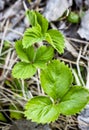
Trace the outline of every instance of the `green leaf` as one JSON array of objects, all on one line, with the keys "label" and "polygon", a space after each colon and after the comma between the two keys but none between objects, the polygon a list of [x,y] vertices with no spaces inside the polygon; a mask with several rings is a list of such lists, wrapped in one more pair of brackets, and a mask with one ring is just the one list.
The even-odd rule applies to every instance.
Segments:
[{"label": "green leaf", "polygon": [[18,78],[19,80],[19,78],[23,79],[30,78],[36,73],[36,69],[32,64],[23,62],[20,62],[16,64],[15,65],[12,71],[12,74],[14,78]]},{"label": "green leaf", "polygon": [[53,99],[57,99],[62,98],[65,94],[70,88],[72,83],[72,75],[71,70],[67,67],[69,66],[67,66],[63,63],[57,60],[53,60],[47,67],[46,69],[42,70],[40,78],[41,80],[41,84],[46,94],[47,94],[53,98]]},{"label": "green leaf", "polygon": [[39,12],[35,12],[37,17],[37,21],[41,28],[42,33],[46,33],[48,28],[48,22],[46,18],[41,14]]},{"label": "green leaf", "polygon": [[3,114],[0,112],[0,121],[7,122],[7,121]]},{"label": "green leaf", "polygon": [[45,63],[46,63],[53,58],[54,54],[54,51],[52,47],[48,46],[49,47],[45,46],[41,46],[41,47],[37,49],[36,56],[35,57],[34,64],[35,66],[40,68],[44,68]]},{"label": "green leaf", "polygon": [[37,21],[37,17],[35,11],[31,10],[27,10],[26,15],[29,21],[32,26],[36,26],[38,22]]},{"label": "green leaf", "polygon": [[60,54],[64,52],[64,47],[65,47],[64,43],[65,45],[65,40],[63,34],[57,30],[50,29],[49,31],[48,29],[46,36],[46,40],[57,50]]},{"label": "green leaf", "polygon": [[27,48],[24,48],[25,51],[27,56],[28,56],[29,61],[33,62],[35,55],[35,50],[33,46],[31,46]]},{"label": "green leaf", "polygon": [[19,57],[22,61],[29,62],[28,56],[26,54],[25,50],[23,49],[22,40],[18,40],[15,44],[16,53],[17,53]]},{"label": "green leaf", "polygon": [[45,33],[45,40],[49,43],[53,43],[51,36],[47,33]]},{"label": "green leaf", "polygon": [[38,26],[38,24],[41,28],[42,33],[45,33],[47,31],[48,27],[48,22],[44,16],[38,12],[31,10],[33,11],[28,10],[26,14],[29,20],[31,25],[34,26]]},{"label": "green leaf", "polygon": [[35,53],[34,47],[32,46],[31,46],[27,48],[23,48],[22,41],[23,40],[18,40],[15,45],[16,52],[21,60],[28,63],[31,61],[33,61]]},{"label": "green leaf", "polygon": [[50,123],[51,121],[55,121],[58,117],[60,113],[59,114],[58,107],[58,106],[52,103],[52,102],[48,97],[42,96],[38,96],[34,98],[33,98],[29,101],[28,102],[25,107],[26,111],[25,109],[25,115],[27,118],[28,119],[32,119],[33,122],[41,123],[45,124],[43,123]]},{"label": "green leaf", "polygon": [[44,37],[41,32],[41,30],[39,26],[34,27],[30,28],[25,31],[22,43],[24,48],[28,48],[28,47],[33,45],[33,44],[37,42],[41,42],[44,38]]},{"label": "green leaf", "polygon": [[69,115],[77,113],[82,109],[83,109],[88,102],[89,100],[89,91],[86,89],[80,86],[75,86],[71,87],[71,88],[63,98],[60,104],[59,105],[59,109],[62,114]]},{"label": "green leaf", "polygon": [[[22,113],[18,113],[18,112],[21,108],[17,108],[16,110],[15,106],[11,105],[10,104],[9,109],[14,111],[10,111],[10,117],[13,119],[22,119],[23,115]],[[13,112],[16,111],[17,111],[17,112]]]}]

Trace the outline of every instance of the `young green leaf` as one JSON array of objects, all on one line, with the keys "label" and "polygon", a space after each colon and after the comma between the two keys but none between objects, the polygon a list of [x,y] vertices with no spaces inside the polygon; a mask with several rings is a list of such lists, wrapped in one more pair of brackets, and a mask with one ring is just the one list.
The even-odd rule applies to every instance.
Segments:
[{"label": "young green leaf", "polygon": [[41,47],[37,49],[36,56],[35,55],[34,65],[39,68],[44,68],[45,63],[46,63],[52,59],[54,55],[54,49],[52,47],[48,46],[49,47],[43,46],[41,46]]},{"label": "young green leaf", "polygon": [[80,112],[81,108],[82,110],[88,102],[89,100],[89,91],[86,89],[80,86],[72,86],[74,87],[70,87],[72,88],[66,93],[61,102],[59,105],[60,112],[63,114],[68,115],[74,114]]},{"label": "young green leaf", "polygon": [[16,52],[21,60],[27,62],[29,62],[28,56],[26,54],[23,48],[22,41],[23,40],[18,40],[17,42],[16,40],[15,46]]},{"label": "young green leaf", "polygon": [[31,46],[27,48],[23,48],[22,41],[23,40],[18,40],[15,44],[15,46],[16,52],[21,60],[28,63],[31,61],[32,62],[34,58],[35,54],[35,51],[33,46]]},{"label": "young green leaf", "polygon": [[25,31],[24,36],[22,42],[24,48],[28,48],[28,47],[33,45],[34,43],[39,42],[45,39],[44,38],[44,37],[41,32],[41,28],[38,26],[30,28]]},{"label": "young green leaf", "polygon": [[33,46],[29,46],[28,48],[24,48],[25,51],[27,56],[28,56],[29,61],[32,62],[34,61],[35,54],[35,50]]},{"label": "young green leaf", "polygon": [[19,78],[23,79],[30,78],[36,73],[36,69],[32,64],[23,62],[18,62],[20,63],[17,63],[14,67],[12,71],[12,74],[14,78],[18,78],[19,80]]},{"label": "young green leaf", "polygon": [[31,10],[33,11],[28,10],[26,13],[27,16],[29,20],[31,25],[34,26],[38,26],[38,24],[41,28],[41,32],[43,33],[47,33],[46,32],[48,28],[48,22],[46,18],[41,14],[38,12]]},{"label": "young green leaf", "polygon": [[49,43],[53,43],[51,36],[47,33],[45,33],[45,40]]},{"label": "young green leaf", "polygon": [[58,106],[52,103],[52,100],[51,102],[50,98],[43,96],[38,96],[34,98],[33,98],[29,101],[28,102],[25,107],[26,111],[25,110],[25,115],[27,118],[28,119],[32,119],[33,122],[41,123],[45,124],[43,123],[50,123],[51,121],[55,121],[58,117],[60,113],[58,110]]},{"label": "young green leaf", "polygon": [[46,33],[48,28],[48,22],[46,18],[41,14],[39,12],[35,12],[37,17],[37,21],[41,28],[42,33]]},{"label": "young green leaf", "polygon": [[50,29],[49,31],[48,29],[46,36],[46,40],[57,50],[60,54],[64,52],[64,48],[65,40],[63,34],[57,30]]},{"label": "young green leaf", "polygon": [[26,15],[29,21],[32,26],[35,26],[39,23],[37,21],[37,17],[35,11],[31,10],[27,10]]},{"label": "young green leaf", "polygon": [[70,69],[63,63],[57,60],[52,61],[49,65],[48,65],[46,69],[42,70],[40,78],[41,80],[41,84],[46,94],[47,94],[53,98],[53,99],[57,99],[62,98],[65,94],[70,88],[72,83],[72,74]]}]

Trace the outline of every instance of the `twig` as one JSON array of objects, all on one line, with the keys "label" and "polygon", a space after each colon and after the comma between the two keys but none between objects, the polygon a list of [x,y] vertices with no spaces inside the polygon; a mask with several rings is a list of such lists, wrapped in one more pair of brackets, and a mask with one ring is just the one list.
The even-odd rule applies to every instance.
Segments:
[{"label": "twig", "polygon": [[[39,95],[41,94],[41,88],[40,88],[40,84],[39,84],[40,82],[37,82],[37,89],[38,89],[38,93]],[[38,80],[40,78],[40,70],[38,69],[38,74],[37,77],[38,77]],[[38,81],[39,81],[39,80]]]},{"label": "twig", "polygon": [[85,85],[85,84],[82,77],[79,65],[79,63],[81,56],[82,48],[80,48],[80,51],[76,62],[78,74],[81,82],[84,87]]},{"label": "twig", "polygon": [[2,52],[2,54],[0,56],[3,56],[7,54],[8,52],[13,50],[13,48],[11,48],[9,49],[4,52]]},{"label": "twig", "polygon": [[3,112],[9,111],[19,113],[24,114],[24,112],[22,111],[16,110],[6,109],[2,109],[4,110],[0,110],[0,112],[1,112],[5,111]]},{"label": "twig", "polygon": [[[6,58],[4,67],[6,67],[4,68],[8,67],[8,63],[10,58],[11,51],[9,51]],[[2,80],[6,77],[5,72],[7,70],[3,69],[3,72],[1,77],[0,80]]]},{"label": "twig", "polygon": [[89,42],[86,41],[73,38],[67,37],[67,40],[69,40],[80,43],[87,44],[89,45]]},{"label": "twig", "polygon": [[26,100],[27,100],[25,91],[24,80],[21,80],[22,84],[22,88],[21,86],[22,90],[22,92],[25,99]]},{"label": "twig", "polygon": [[88,90],[89,88],[89,61],[88,61],[87,74],[86,87]]},{"label": "twig", "polygon": [[[58,57],[58,59],[66,62],[69,63],[76,65],[77,63],[73,61],[60,57]],[[85,67],[86,67],[85,63],[81,61],[79,61],[79,65]]]},{"label": "twig", "polygon": [[65,45],[67,50],[75,57],[79,56],[78,55],[78,53],[75,49],[69,42],[68,40],[65,40]]},{"label": "twig", "polygon": [[77,85],[81,86],[81,84],[78,76],[75,70],[73,69],[72,68],[72,72],[75,78]]},{"label": "twig", "polygon": [[26,5],[25,1],[23,1],[23,5],[26,12],[28,9]]},{"label": "twig", "polygon": [[17,31],[10,28],[8,28],[8,31],[10,31],[21,36],[23,36],[23,34]]},{"label": "twig", "polygon": [[0,94],[4,97],[5,97],[7,101],[9,101],[16,109],[16,106],[11,99],[6,96],[8,95],[6,95],[2,92],[0,90]]},{"label": "twig", "polygon": [[0,55],[1,55],[4,42],[5,36],[6,35],[9,23],[9,20],[7,20],[5,28],[2,39],[0,49]]},{"label": "twig", "polygon": [[[1,89],[7,92],[8,93],[6,94],[11,93],[12,97],[14,95],[16,95],[16,98],[18,97],[19,98],[25,100],[24,97],[20,96],[19,94],[15,93],[9,89],[5,88],[1,86],[0,85],[0,89]],[[14,98],[15,98],[15,97],[14,96]],[[17,100],[18,99],[16,99],[16,100]]]},{"label": "twig", "polygon": [[[2,122],[0,120],[0,124],[10,126],[12,125],[4,122]],[[0,128],[2,128],[1,126]]]},{"label": "twig", "polygon": [[89,45],[87,43],[86,46],[84,48],[83,55],[85,55],[87,51],[87,49]]}]

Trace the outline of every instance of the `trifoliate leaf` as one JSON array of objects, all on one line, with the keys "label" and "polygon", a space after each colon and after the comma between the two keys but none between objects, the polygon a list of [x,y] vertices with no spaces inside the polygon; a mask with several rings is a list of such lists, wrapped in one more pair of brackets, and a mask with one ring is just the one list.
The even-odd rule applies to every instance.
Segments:
[{"label": "trifoliate leaf", "polygon": [[37,49],[37,50],[35,58],[34,63],[35,66],[40,68],[44,68],[45,63],[46,63],[53,58],[54,52],[53,48],[49,46],[48,47],[46,46],[41,46],[41,47]]},{"label": "trifoliate leaf", "polygon": [[28,47],[33,45],[34,43],[42,41],[44,38],[41,32],[41,28],[38,26],[30,28],[25,31],[24,36],[22,42],[24,48],[28,48]]},{"label": "trifoliate leaf", "polygon": [[22,41],[23,40],[18,40],[15,45],[15,48],[17,53],[19,57],[22,61],[30,63],[28,62],[31,61],[34,59],[34,52],[35,54],[34,47],[32,46],[27,48],[23,48]]},{"label": "trifoliate leaf", "polygon": [[30,78],[36,73],[36,69],[32,64],[23,62],[18,62],[20,63],[17,63],[14,67],[12,71],[12,74],[14,78],[19,78],[23,79]]},{"label": "trifoliate leaf", "polygon": [[51,29],[46,32],[49,34],[46,34],[46,40],[57,50],[60,54],[64,52],[64,48],[65,40],[63,34],[57,30],[55,30]]},{"label": "trifoliate leaf", "polygon": [[29,21],[32,26],[36,26],[38,22],[37,21],[37,17],[35,11],[31,10],[27,10],[26,15]]},{"label": "trifoliate leaf", "polygon": [[83,109],[88,102],[89,100],[89,91],[82,87],[78,86],[75,86],[71,87],[71,88],[63,98],[60,104],[59,105],[59,109],[62,114],[69,115],[77,113],[82,109]]},{"label": "trifoliate leaf", "polygon": [[72,74],[70,69],[63,63],[57,60],[52,61],[49,65],[48,65],[46,69],[42,70],[40,78],[41,78],[41,84],[46,94],[47,94],[53,98],[53,99],[57,99],[62,98],[65,94],[70,88],[72,81]]},{"label": "trifoliate leaf", "polygon": [[58,110],[58,106],[52,103],[52,100],[51,102],[50,98],[43,96],[38,96],[34,98],[33,98],[29,101],[28,102],[25,107],[26,111],[25,109],[25,115],[27,118],[28,119],[32,119],[33,122],[41,123],[45,124],[43,123],[49,123],[56,120],[58,117],[60,113]]},{"label": "trifoliate leaf", "polygon": [[37,17],[37,21],[41,28],[42,33],[46,33],[48,28],[48,22],[46,18],[41,14],[39,12],[35,12]]}]

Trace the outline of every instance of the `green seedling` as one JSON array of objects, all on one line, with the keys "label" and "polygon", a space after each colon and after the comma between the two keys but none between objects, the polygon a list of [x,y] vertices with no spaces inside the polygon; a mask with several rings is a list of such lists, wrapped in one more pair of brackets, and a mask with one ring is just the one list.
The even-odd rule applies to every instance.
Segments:
[{"label": "green seedling", "polygon": [[[60,54],[64,52],[64,48],[65,40],[63,34],[57,30],[52,29],[48,29],[48,21],[39,13],[35,11],[27,11],[27,13],[26,14],[32,27],[26,30],[24,34],[23,39],[16,42],[15,47],[18,56],[21,60],[20,62],[16,63],[12,71],[13,76],[16,78],[21,78],[23,79],[30,78],[35,74],[37,69],[40,68],[41,70],[40,79],[41,85],[45,93],[45,96],[38,96],[34,97],[28,101],[25,107],[25,111],[24,113],[28,120],[29,119],[30,119],[35,122],[39,123],[43,123],[43,124],[52,122],[58,119],[59,115],[62,114],[67,115],[71,115],[77,113],[83,109],[88,102],[89,98],[89,91],[83,87],[81,86],[73,86],[72,84],[73,80],[72,73],[69,67],[62,62],[58,60],[52,60],[52,59],[54,55],[54,49],[56,49]],[[36,48],[35,48],[34,44],[42,42],[43,41],[47,41],[51,46],[43,46]]]},{"label": "green seedling", "polygon": [[29,101],[27,103],[25,107],[25,117],[26,115],[27,119],[31,119],[33,122],[42,123],[49,123],[54,121],[58,118],[60,114],[69,115],[71,115],[77,113],[82,109],[83,109],[86,104],[88,103],[89,99],[89,91],[83,87],[81,86],[74,86],[72,85],[73,79],[72,74],[70,68],[63,63],[57,60],[53,60],[52,62],[48,64],[48,65],[45,69],[41,71],[40,79],[41,81],[41,85],[43,89],[46,94],[45,96],[37,96],[33,98]]}]

